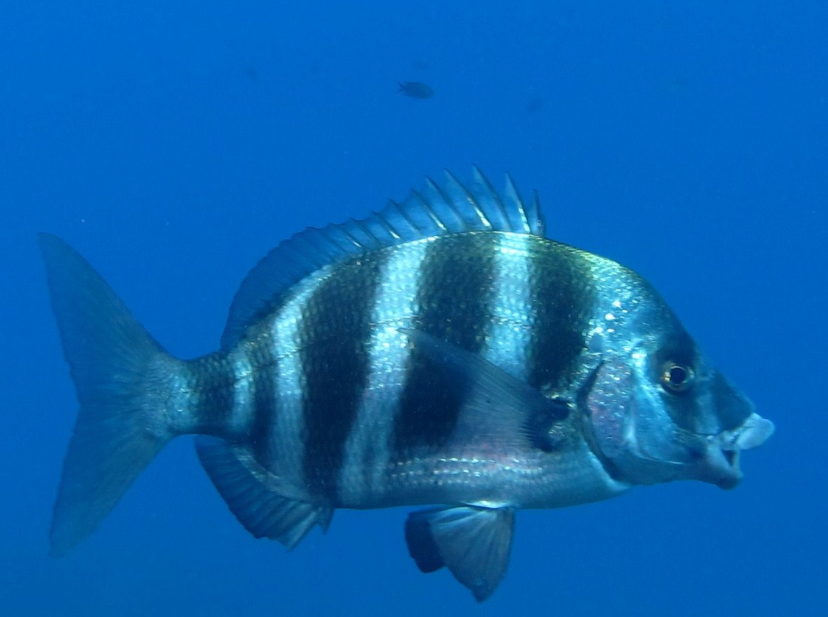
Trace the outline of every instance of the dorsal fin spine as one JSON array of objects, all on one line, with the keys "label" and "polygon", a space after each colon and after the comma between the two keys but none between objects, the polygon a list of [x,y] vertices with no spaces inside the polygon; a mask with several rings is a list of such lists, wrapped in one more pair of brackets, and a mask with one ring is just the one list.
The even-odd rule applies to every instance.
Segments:
[{"label": "dorsal fin spine", "polygon": [[492,214],[496,214],[498,221],[496,227],[500,228],[505,227],[509,227],[509,217],[504,205],[499,195],[489,181],[477,166],[473,166],[473,177],[475,182],[482,193],[484,198],[493,204],[493,210]]},{"label": "dorsal fin spine", "polygon": [[466,188],[452,173],[447,170],[443,170],[448,180],[448,182],[464,199],[471,208],[483,226],[485,230],[489,230],[493,229],[493,226],[482,210],[474,197]]},{"label": "dorsal fin spine", "polygon": [[449,230],[440,218],[434,211],[427,200],[416,190],[412,190],[411,195],[421,202],[423,208],[426,213],[440,230],[443,233],[447,233]]},{"label": "dorsal fin spine", "polygon": [[529,217],[520,195],[510,175],[506,173],[506,183],[504,192],[507,200],[510,199],[515,203],[515,210],[520,219],[520,223],[525,231],[528,233],[532,233],[532,229],[529,221]]},{"label": "dorsal fin spine", "polygon": [[[360,229],[366,236],[369,240],[375,243],[379,243],[378,239],[373,233],[369,227],[361,220],[357,219],[352,219],[356,227]],[[365,247],[370,250],[371,247]]]},{"label": "dorsal fin spine", "polygon": [[545,223],[541,211],[540,197],[537,190],[533,190],[532,207],[532,217],[538,221],[537,232],[536,230],[537,235],[543,236],[545,233]]},{"label": "dorsal fin spine", "polygon": [[[364,245],[347,230],[344,226],[340,226],[339,229],[343,234],[351,243],[355,248],[359,249],[363,249]],[[353,223],[353,219],[350,219],[349,223]]]},{"label": "dorsal fin spine", "polygon": [[396,210],[404,220],[404,221],[408,223],[414,231],[419,233],[423,231],[417,223],[399,203],[393,202],[394,206]]},{"label": "dorsal fin spine", "polygon": [[495,231],[543,236],[544,224],[536,191],[530,205],[522,200],[511,178],[507,174],[505,191],[499,195],[479,169],[474,167],[472,184],[469,189],[446,170],[446,180],[442,187],[427,177],[424,192],[412,191],[403,204],[392,201],[383,210],[361,220],[350,219],[344,223],[322,228],[310,228],[279,245],[261,260],[248,274],[234,299],[222,339],[222,349],[229,349],[245,336],[248,328],[268,313],[281,305],[294,285],[317,270],[340,263],[361,254],[422,239],[445,235],[481,231]]},{"label": "dorsal fin spine", "polygon": [[426,177],[426,187],[433,193],[435,197],[441,200],[440,206],[453,215],[454,221],[450,226],[447,221],[443,221],[452,229],[462,229],[465,225],[463,216],[457,209],[454,203],[440,186],[430,178]]},{"label": "dorsal fin spine", "polygon": [[[335,257],[336,253],[343,249],[342,245],[338,243],[334,237],[334,233],[326,233],[321,229],[317,229],[317,233],[319,238],[326,242],[329,247],[335,252],[331,253],[327,253],[329,257]],[[337,225],[335,233],[340,233],[342,228]]]},{"label": "dorsal fin spine", "polygon": [[375,214],[382,225],[395,240],[400,240],[403,239],[388,219],[381,213]]}]

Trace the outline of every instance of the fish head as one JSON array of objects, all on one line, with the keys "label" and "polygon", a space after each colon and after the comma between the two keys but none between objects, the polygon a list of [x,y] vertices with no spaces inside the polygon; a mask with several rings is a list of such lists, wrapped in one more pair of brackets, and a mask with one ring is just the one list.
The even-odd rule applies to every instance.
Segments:
[{"label": "fish head", "polygon": [[[666,306],[656,298],[654,308],[639,310],[610,344],[604,345],[582,400],[596,450],[615,477],[632,484],[649,484],[684,479],[700,480],[728,489],[737,485],[743,476],[738,463],[740,452],[760,445],[774,432],[774,424],[757,414],[752,403],[715,368],[709,364],[693,340]],[[598,337],[608,336],[600,331]]]}]

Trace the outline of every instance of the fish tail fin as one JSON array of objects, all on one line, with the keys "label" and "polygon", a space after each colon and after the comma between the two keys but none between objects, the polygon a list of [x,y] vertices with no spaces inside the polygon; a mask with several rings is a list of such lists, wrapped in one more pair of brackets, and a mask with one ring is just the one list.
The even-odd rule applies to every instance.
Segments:
[{"label": "fish tail fin", "polygon": [[79,253],[55,236],[40,233],[39,244],[45,262],[52,304],[60,332],[64,353],[70,367],[80,406],[73,434],[66,455],[54,511],[50,538],[52,556],[64,555],[95,530],[140,473],[176,433],[169,428],[165,413],[170,390],[170,374],[179,362],[167,354],[134,317],[105,281]]}]

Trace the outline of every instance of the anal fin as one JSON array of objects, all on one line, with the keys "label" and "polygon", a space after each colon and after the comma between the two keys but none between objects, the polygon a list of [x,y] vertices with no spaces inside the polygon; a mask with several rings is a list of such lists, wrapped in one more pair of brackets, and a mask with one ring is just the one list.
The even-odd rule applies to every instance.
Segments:
[{"label": "anal fin", "polygon": [[446,566],[458,581],[469,589],[480,603],[488,598],[503,578],[508,564],[514,528],[514,510],[510,508],[487,508],[468,506],[456,506],[429,509],[411,513],[406,521],[405,532],[409,552],[421,571],[428,573]]},{"label": "anal fin", "polygon": [[328,527],[333,514],[333,508],[312,503],[289,495],[289,491],[282,491],[272,476],[256,462],[247,448],[233,445],[216,438],[197,436],[196,441],[197,455],[213,483],[239,522],[256,538],[266,537],[278,541],[291,550],[304,538],[314,525],[318,525],[325,531]]}]

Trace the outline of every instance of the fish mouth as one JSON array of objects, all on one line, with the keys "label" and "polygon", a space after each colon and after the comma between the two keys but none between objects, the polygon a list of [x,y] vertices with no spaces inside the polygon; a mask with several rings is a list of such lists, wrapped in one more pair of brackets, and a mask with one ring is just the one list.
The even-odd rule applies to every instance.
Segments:
[{"label": "fish mouth", "polygon": [[729,490],[737,486],[744,477],[739,465],[740,452],[735,450],[724,450],[715,446],[711,446],[706,453],[701,464],[702,468],[698,474],[698,479],[715,485],[725,490]]},{"label": "fish mouth", "polygon": [[775,429],[773,422],[763,418],[754,412],[737,428],[725,431],[713,436],[708,437],[708,445],[704,455],[699,479],[714,484],[719,487],[726,490],[733,488],[740,482],[743,476],[739,464],[741,451],[757,447],[766,441],[773,433]]}]

